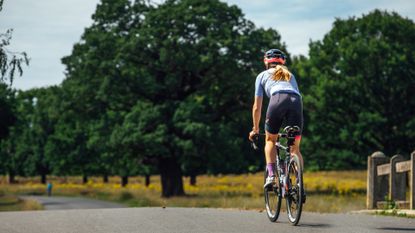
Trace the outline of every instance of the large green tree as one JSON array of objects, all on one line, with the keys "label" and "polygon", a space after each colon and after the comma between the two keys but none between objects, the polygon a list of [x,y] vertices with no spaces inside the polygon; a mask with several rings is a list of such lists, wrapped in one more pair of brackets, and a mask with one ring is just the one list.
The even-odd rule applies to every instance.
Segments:
[{"label": "large green tree", "polygon": [[413,21],[393,13],[376,10],[359,18],[353,17],[345,20],[339,19],[335,21],[331,30],[322,41],[315,41],[310,44],[309,60],[304,58],[297,59],[296,70],[304,83],[308,85],[305,89],[304,104],[307,118],[304,145],[304,151],[311,167],[319,169],[348,168],[362,168],[366,161],[366,157],[374,151],[380,150],[389,155],[397,153],[409,154],[414,148],[415,132],[415,119],[413,114],[415,107],[415,99],[412,93],[415,87],[415,26]]},{"label": "large green tree", "polygon": [[[247,151],[248,143],[244,143],[246,132],[250,125],[249,110],[252,97],[253,78],[262,68],[261,59],[263,51],[271,47],[285,48],[276,30],[256,28],[253,23],[245,19],[240,9],[218,1],[170,0],[158,5],[152,5],[145,1],[129,1],[125,0],[111,1],[103,0],[98,6],[93,18],[94,22],[92,26],[86,29],[81,41],[75,45],[71,55],[62,59],[67,68],[67,78],[62,85],[72,100],[71,106],[79,116],[80,125],[87,125],[109,113],[117,113],[119,117],[109,123],[107,127],[117,132],[103,132],[113,143],[99,146],[113,146],[104,151],[123,151],[123,155],[113,154],[107,157],[118,160],[116,164],[124,167],[126,161],[156,161],[161,176],[163,196],[184,195],[182,181],[183,169],[189,173],[198,173],[210,170],[214,172],[224,171],[237,172],[247,167],[250,160]],[[160,143],[160,154],[146,153],[139,141],[132,143],[137,138],[135,130],[147,135],[154,135]],[[153,123],[148,121],[152,117],[143,106],[149,106],[155,110],[160,127],[141,127]],[[131,147],[118,150],[120,145]],[[137,130],[130,125],[140,126]],[[138,121],[133,120],[132,116],[136,116]],[[224,166],[222,170],[216,166]]]}]

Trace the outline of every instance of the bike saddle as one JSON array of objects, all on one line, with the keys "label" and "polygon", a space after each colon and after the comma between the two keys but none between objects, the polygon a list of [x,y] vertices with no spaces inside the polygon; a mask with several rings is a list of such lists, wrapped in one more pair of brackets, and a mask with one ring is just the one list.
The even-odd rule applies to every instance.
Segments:
[{"label": "bike saddle", "polygon": [[284,128],[284,131],[287,133],[296,133],[300,131],[300,127],[296,126],[288,126]]}]

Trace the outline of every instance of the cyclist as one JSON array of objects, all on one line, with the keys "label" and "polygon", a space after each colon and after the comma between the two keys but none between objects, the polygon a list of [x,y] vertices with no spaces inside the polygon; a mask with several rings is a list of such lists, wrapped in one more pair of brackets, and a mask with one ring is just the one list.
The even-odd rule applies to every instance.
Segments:
[{"label": "cyclist", "polygon": [[[275,159],[276,149],[275,144],[278,138],[278,132],[284,120],[286,125],[295,126],[299,126],[301,132],[303,127],[303,117],[302,98],[294,75],[289,71],[285,65],[286,61],[286,56],[280,49],[269,49],[264,56],[264,62],[266,70],[262,72],[257,76],[255,84],[255,97],[252,111],[253,121],[253,126],[252,130],[249,134],[249,138],[252,142],[254,136],[259,133],[259,125],[264,91],[270,99],[266,115],[265,126],[266,137],[265,148],[265,157],[267,165],[268,175],[264,185],[266,187],[273,183],[275,179]],[[296,137],[294,144],[291,148],[291,153],[296,153],[299,157],[300,161],[303,167],[303,159],[300,150],[301,133]]]}]

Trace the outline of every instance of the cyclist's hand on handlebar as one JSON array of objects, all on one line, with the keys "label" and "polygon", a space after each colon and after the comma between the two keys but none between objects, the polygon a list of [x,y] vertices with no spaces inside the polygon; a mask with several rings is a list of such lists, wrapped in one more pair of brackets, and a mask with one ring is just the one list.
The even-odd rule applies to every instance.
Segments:
[{"label": "cyclist's hand on handlebar", "polygon": [[259,134],[259,132],[255,131],[251,131],[249,134],[249,140],[253,142],[255,141],[255,136],[258,136]]},{"label": "cyclist's hand on handlebar", "polygon": [[259,140],[259,136],[260,136],[259,132],[253,131],[251,131],[249,135],[249,139],[251,142],[251,146],[252,144],[253,149],[257,150],[258,148],[257,144]]}]

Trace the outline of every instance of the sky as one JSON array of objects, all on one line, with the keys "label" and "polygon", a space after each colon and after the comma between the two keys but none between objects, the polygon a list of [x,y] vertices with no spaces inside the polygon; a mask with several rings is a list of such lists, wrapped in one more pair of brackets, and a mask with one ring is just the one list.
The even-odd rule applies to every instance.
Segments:
[{"label": "sky", "polygon": [[[61,64],[61,58],[71,54],[73,45],[79,41],[84,29],[92,24],[91,16],[100,0],[4,0],[3,9],[0,13],[0,33],[4,33],[9,27],[14,29],[11,44],[8,49],[15,52],[26,51],[30,59],[30,67],[24,67],[24,73],[22,77],[16,77],[13,83],[13,88],[25,90],[33,88],[60,84],[65,77],[64,74],[65,66]],[[359,17],[376,9],[394,11],[405,17],[415,21],[415,0],[409,0],[288,0],[284,1],[276,0],[224,0],[229,4],[238,6],[244,13],[246,18],[254,22],[257,27],[273,28],[281,34],[281,39],[286,45],[289,53],[295,55],[307,55],[309,41],[321,40],[326,33],[330,31],[332,24],[336,18],[346,19],[354,16]]]}]

